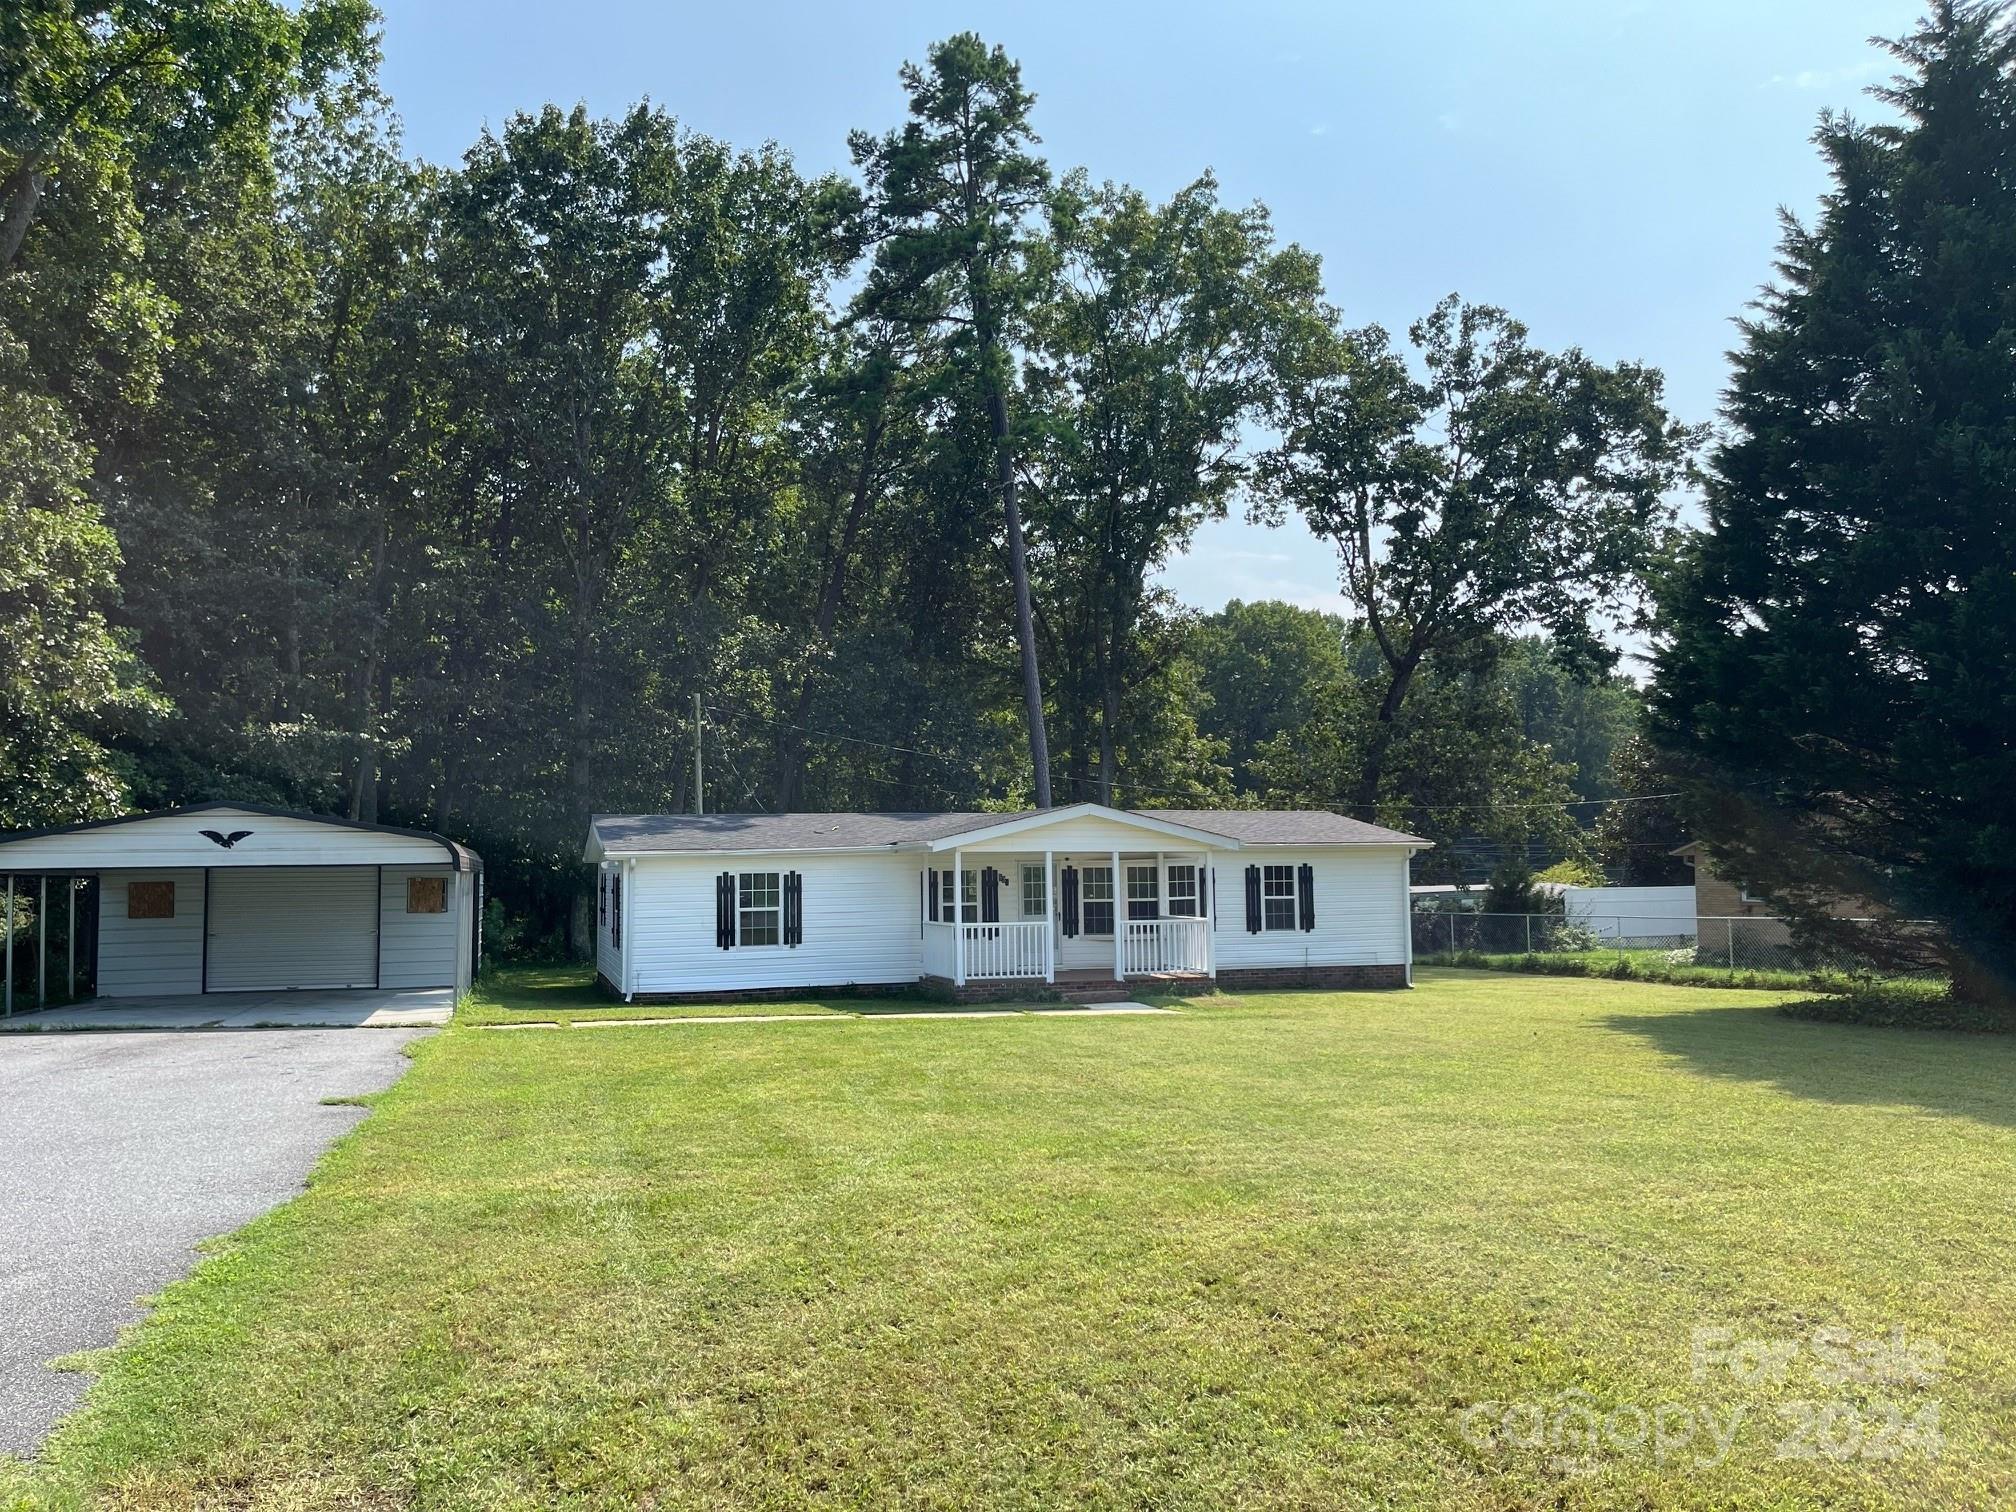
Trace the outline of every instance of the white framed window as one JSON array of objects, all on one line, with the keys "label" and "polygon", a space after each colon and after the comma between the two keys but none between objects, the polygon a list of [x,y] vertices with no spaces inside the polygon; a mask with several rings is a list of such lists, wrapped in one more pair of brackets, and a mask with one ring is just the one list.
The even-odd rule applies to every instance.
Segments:
[{"label": "white framed window", "polygon": [[737,943],[746,946],[780,945],[782,941],[782,874],[775,872],[745,872],[738,875]]},{"label": "white framed window", "polygon": [[1167,913],[1173,917],[1196,917],[1200,915],[1200,867],[1189,863],[1175,863],[1168,866],[1168,894]]},{"label": "white framed window", "polygon": [[1021,902],[1022,917],[1026,920],[1039,920],[1047,917],[1049,906],[1048,890],[1044,866],[1040,863],[1024,863],[1020,866]]},{"label": "white framed window", "polygon": [[1111,867],[1086,866],[1081,870],[1081,903],[1082,931],[1085,935],[1111,937],[1114,933],[1114,881]]},{"label": "white framed window", "polygon": [[1295,868],[1291,865],[1268,865],[1262,868],[1262,925],[1266,931],[1293,931],[1297,926],[1297,903]]},{"label": "white framed window", "polygon": [[1128,864],[1125,869],[1127,890],[1127,917],[1131,920],[1145,920],[1160,917],[1160,892],[1159,869],[1156,864]]},{"label": "white framed window", "polygon": [[[964,917],[966,922],[978,921],[978,872],[969,868],[959,873],[961,884],[959,890],[963,897]],[[941,917],[945,922],[959,922],[959,915],[954,906],[954,872],[947,870],[939,874]]]}]

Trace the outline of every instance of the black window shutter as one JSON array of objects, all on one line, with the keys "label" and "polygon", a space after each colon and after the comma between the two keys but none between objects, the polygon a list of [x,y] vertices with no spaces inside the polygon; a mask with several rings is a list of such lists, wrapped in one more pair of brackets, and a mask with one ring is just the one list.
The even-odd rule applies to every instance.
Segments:
[{"label": "black window shutter", "polygon": [[927,873],[928,881],[928,918],[935,923],[940,918],[939,875],[937,869],[929,869]]},{"label": "black window shutter", "polygon": [[990,866],[981,873],[981,921],[987,923],[999,923],[999,887],[1002,875]]},{"label": "black window shutter", "polygon": [[1079,874],[1075,867],[1066,865],[1060,873],[1060,924],[1062,936],[1074,938],[1080,933],[1079,886]]},{"label": "black window shutter", "polygon": [[802,874],[791,872],[784,876],[783,905],[783,944],[794,947],[803,944],[803,899]]},{"label": "black window shutter", "polygon": [[1300,929],[1306,933],[1315,929],[1315,917],[1313,887],[1313,866],[1304,862],[1298,869],[1297,879]]},{"label": "black window shutter", "polygon": [[724,872],[717,877],[717,947],[725,949],[731,948],[735,945],[736,922],[736,881],[734,873]]},{"label": "black window shutter", "polygon": [[1256,865],[1248,865],[1245,874],[1246,927],[1248,933],[1259,933],[1262,929],[1261,869]]}]

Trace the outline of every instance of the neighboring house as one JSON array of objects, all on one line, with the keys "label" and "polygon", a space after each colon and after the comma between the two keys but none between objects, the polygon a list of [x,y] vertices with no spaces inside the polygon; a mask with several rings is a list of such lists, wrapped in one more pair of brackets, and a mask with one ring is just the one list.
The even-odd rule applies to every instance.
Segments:
[{"label": "neighboring house", "polygon": [[584,859],[597,865],[597,970],[606,989],[627,999],[709,998],[830,988],[931,984],[964,999],[1025,994],[1035,985],[1109,990],[1139,978],[1215,980],[1226,986],[1309,985],[1397,988],[1410,982],[1409,857],[1430,842],[1323,811],[1129,811],[1087,803],[1028,813],[836,813],[598,816],[590,824]]},{"label": "neighboring house", "polygon": [[[1690,841],[1669,853],[1686,861],[1694,870],[1698,941],[1704,951],[1728,937],[1733,926],[1726,921],[1750,918],[1760,922],[1743,927],[1742,937],[1756,945],[1776,946],[1790,943],[1790,932],[1771,903],[1751,891],[1743,880],[1722,875],[1714,860],[1699,842]],[[1841,918],[1864,918],[1881,912],[1873,904],[1842,895],[1830,899],[1825,912]]]},{"label": "neighboring house", "polygon": [[1694,901],[1697,918],[1714,919],[1773,916],[1773,908],[1760,897],[1753,896],[1743,882],[1725,877],[1718,872],[1712,859],[1699,842],[1690,841],[1669,853],[1686,862],[1694,871]]},{"label": "neighboring house", "polygon": [[0,833],[0,863],[10,927],[19,897],[49,900],[36,939],[6,942],[9,967],[17,949],[43,943],[52,916],[61,918],[66,948],[57,979],[79,973],[101,998],[301,989],[467,987],[478,953],[481,861],[472,851],[433,833],[222,802],[39,831]]}]

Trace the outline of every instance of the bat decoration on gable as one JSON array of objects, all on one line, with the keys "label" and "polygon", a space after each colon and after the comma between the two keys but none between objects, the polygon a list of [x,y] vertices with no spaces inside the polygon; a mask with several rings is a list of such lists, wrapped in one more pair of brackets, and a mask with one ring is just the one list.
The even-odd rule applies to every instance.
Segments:
[{"label": "bat decoration on gable", "polygon": [[214,830],[206,829],[198,832],[222,848],[230,849],[238,842],[251,836],[254,832],[250,830],[239,830],[226,835]]}]

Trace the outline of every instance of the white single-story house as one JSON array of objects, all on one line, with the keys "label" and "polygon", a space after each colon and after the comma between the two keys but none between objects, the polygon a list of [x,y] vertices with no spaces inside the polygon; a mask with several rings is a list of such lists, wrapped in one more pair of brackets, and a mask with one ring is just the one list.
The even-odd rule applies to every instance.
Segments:
[{"label": "white single-story house", "polygon": [[1431,842],[1325,811],[1127,810],[1083,803],[1036,812],[601,815],[591,821],[583,859],[597,867],[597,967],[604,988],[630,1001],[931,984],[962,998],[1015,995],[1037,985],[1110,989],[1141,978],[1213,979],[1228,986],[1310,985],[1399,988],[1411,982],[1410,856]]},{"label": "white single-story house", "polygon": [[223,801],[45,830],[0,833],[0,871],[6,882],[8,983],[16,948],[14,922],[17,898],[33,899],[43,942],[53,914],[63,918],[69,948],[63,965],[74,981],[79,968],[101,998],[301,989],[467,987],[480,950],[481,862],[469,849],[433,833]]}]

